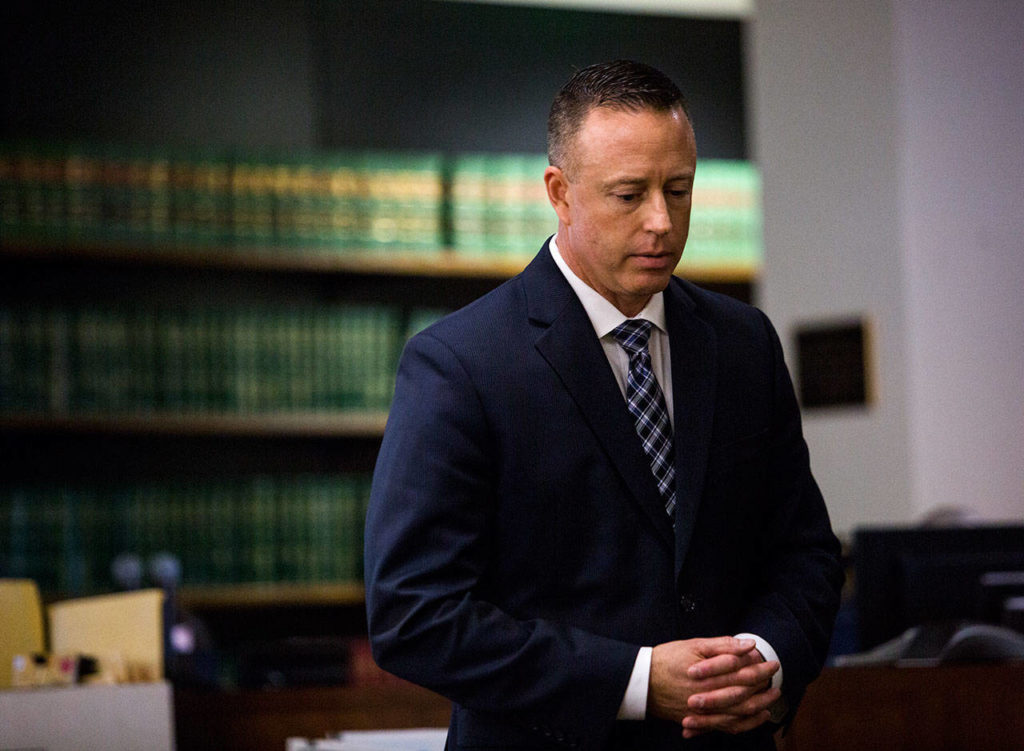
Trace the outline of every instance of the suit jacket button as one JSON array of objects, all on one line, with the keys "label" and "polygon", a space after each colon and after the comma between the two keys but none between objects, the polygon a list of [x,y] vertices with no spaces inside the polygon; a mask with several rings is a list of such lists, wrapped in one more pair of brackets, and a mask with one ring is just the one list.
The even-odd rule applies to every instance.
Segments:
[{"label": "suit jacket button", "polygon": [[680,608],[682,612],[691,613],[697,609],[697,604],[694,600],[684,594],[679,600]]}]

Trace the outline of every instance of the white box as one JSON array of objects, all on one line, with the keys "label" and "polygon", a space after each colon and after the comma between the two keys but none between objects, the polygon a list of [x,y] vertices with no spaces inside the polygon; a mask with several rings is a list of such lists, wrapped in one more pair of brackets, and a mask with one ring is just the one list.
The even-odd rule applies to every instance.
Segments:
[{"label": "white box", "polygon": [[168,682],[38,688],[0,691],[0,751],[11,749],[30,749],[44,751],[174,751],[172,688]]}]

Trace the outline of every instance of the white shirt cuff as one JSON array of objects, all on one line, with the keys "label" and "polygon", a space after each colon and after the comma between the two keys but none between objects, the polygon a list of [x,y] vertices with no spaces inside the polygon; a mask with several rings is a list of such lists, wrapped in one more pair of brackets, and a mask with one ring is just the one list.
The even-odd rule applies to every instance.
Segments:
[{"label": "white shirt cuff", "polygon": [[783,672],[780,661],[776,653],[769,643],[762,638],[754,634],[746,633],[735,634],[735,638],[742,639],[752,639],[755,643],[755,647],[762,656],[765,661],[775,661],[779,662],[780,666],[779,670],[772,676],[771,687],[781,689]]},{"label": "white shirt cuff", "polygon": [[645,720],[648,689],[649,685],[651,660],[653,647],[641,647],[637,655],[633,670],[617,715],[618,720]]}]

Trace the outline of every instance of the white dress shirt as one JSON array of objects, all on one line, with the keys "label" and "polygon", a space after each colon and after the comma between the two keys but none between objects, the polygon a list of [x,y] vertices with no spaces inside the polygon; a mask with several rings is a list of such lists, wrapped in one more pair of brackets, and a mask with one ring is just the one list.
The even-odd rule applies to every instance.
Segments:
[{"label": "white dress shirt", "polygon": [[[624,399],[626,395],[626,382],[629,364],[628,355],[615,338],[612,331],[629,318],[576,275],[561,256],[554,237],[550,237],[549,248],[554,261],[580,300],[595,330]],[[670,421],[674,425],[671,362],[663,293],[654,294],[645,307],[635,318],[648,320],[653,324],[648,345],[655,377],[662,389]],[[640,648],[618,715],[619,720],[641,720],[645,718],[653,646],[645,646]],[[736,636],[754,640],[758,650],[766,661],[778,660],[776,653],[766,641],[756,635],[743,633]],[[782,672],[781,666],[772,679],[772,686],[781,686]]]}]

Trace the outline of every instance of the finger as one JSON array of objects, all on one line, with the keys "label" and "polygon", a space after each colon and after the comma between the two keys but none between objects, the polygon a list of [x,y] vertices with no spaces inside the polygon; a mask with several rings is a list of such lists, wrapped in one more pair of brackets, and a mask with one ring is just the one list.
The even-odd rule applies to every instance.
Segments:
[{"label": "finger", "polygon": [[726,654],[740,655],[752,651],[756,644],[753,639],[738,639],[734,637],[715,637],[696,640],[695,647],[695,652],[705,659]]},{"label": "finger", "polygon": [[770,678],[778,671],[780,666],[778,661],[763,661],[751,662],[740,657],[723,655],[695,663],[687,669],[687,676],[692,680],[699,681],[717,677],[728,676],[734,682],[739,682],[749,685]]},{"label": "finger", "polygon": [[770,717],[769,711],[765,710],[749,717],[739,718],[729,715],[696,715],[685,718],[683,724],[683,737],[689,739],[714,730],[735,734],[750,731],[769,721]]},{"label": "finger", "polygon": [[753,665],[745,666],[733,673],[730,677],[736,684],[748,686],[762,686],[771,682],[773,676],[777,673],[780,668],[780,664],[776,661],[770,661]]},{"label": "finger", "polygon": [[777,672],[777,663],[763,663],[758,665],[745,667],[736,672],[694,682],[692,695],[698,695],[734,686],[749,689],[751,693],[763,691],[771,687],[773,675]]},{"label": "finger", "polygon": [[744,665],[737,655],[727,654],[713,657],[696,662],[687,669],[687,676],[694,680],[701,680],[734,673]]},{"label": "finger", "polygon": [[691,739],[704,734],[710,732],[710,730],[704,729],[693,729],[684,727],[682,733],[683,739]]},{"label": "finger", "polygon": [[705,693],[692,695],[687,702],[688,708],[699,713],[720,713],[749,699],[753,694],[753,688],[741,686],[728,686],[728,687]]},{"label": "finger", "polygon": [[708,731],[709,730],[724,730],[728,732],[736,732],[737,728],[743,730],[757,727],[770,718],[770,707],[779,700],[780,692],[774,690],[756,695],[741,704],[716,713],[696,714],[687,715],[683,720],[682,724],[685,729]]},{"label": "finger", "polygon": [[769,663],[763,663],[756,666],[745,667],[735,672],[698,680],[691,680],[690,695],[699,695],[734,686],[749,688],[753,691],[763,691],[771,686],[773,674],[778,671],[773,670],[773,665]]},{"label": "finger", "polygon": [[765,661],[760,652],[752,649],[741,653],[728,653],[699,660],[691,665],[686,672],[687,677],[697,680],[734,672],[747,665],[756,665]]},{"label": "finger", "polygon": [[751,687],[735,686],[725,688],[707,693],[697,694],[690,697],[687,703],[688,708],[695,712],[703,714],[727,714],[737,716],[741,716],[753,714],[768,708],[780,698],[781,692],[777,689],[759,690]]}]

